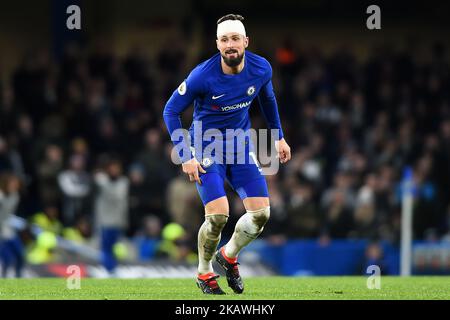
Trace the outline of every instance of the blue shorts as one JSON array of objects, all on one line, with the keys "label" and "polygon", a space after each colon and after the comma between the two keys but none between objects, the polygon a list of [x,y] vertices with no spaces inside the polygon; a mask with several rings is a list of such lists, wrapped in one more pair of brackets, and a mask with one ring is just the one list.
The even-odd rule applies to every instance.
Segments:
[{"label": "blue shorts", "polygon": [[[226,196],[225,187],[225,181],[229,184],[233,190],[237,192],[240,198],[244,199],[248,197],[269,197],[267,184],[265,178],[262,174],[262,171],[257,161],[253,144],[247,136],[243,144],[235,140],[224,143],[224,152],[212,152],[210,156],[203,152],[204,159],[191,147],[192,152],[200,163],[206,172],[205,174],[200,173],[201,185],[196,184],[200,197],[204,205],[211,201],[221,197]],[[235,148],[231,151],[227,151],[232,142]]]},{"label": "blue shorts", "polygon": [[238,164],[218,164],[214,163],[207,168],[203,167],[206,172],[205,174],[200,174],[201,184],[196,183],[197,189],[204,205],[211,201],[226,195],[224,184],[225,181],[231,186],[233,190],[237,192],[240,198],[244,199],[248,197],[268,197],[269,195],[267,185],[265,178],[261,173],[258,166],[254,163]]}]

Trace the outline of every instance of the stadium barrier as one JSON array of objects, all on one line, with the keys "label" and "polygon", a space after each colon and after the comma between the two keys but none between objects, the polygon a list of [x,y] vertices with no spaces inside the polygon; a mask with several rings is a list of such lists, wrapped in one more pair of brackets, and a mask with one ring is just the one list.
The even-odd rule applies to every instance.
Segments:
[{"label": "stadium barrier", "polygon": [[382,274],[399,274],[399,249],[389,244],[385,243],[381,244],[384,254],[383,258],[378,261],[369,261],[365,257],[365,251],[369,242],[365,240],[334,240],[326,244],[323,244],[316,240],[291,240],[282,245],[273,245],[266,242],[265,245],[261,245],[256,249],[259,255],[264,262],[269,265],[277,272],[282,275],[291,276],[314,276],[337,275],[360,275],[365,274],[367,264],[378,264],[382,270]]},{"label": "stadium barrier", "polygon": [[[380,268],[383,275],[400,275],[400,251],[399,247],[386,242],[379,243],[383,253],[379,260],[374,260],[366,256],[366,250],[370,242],[366,240],[333,240],[327,244],[323,244],[316,240],[291,240],[281,245],[274,245],[264,241],[254,245],[252,243],[247,250],[256,252],[260,260],[271,267],[276,273],[287,276],[314,276],[337,275],[366,275],[368,266],[376,263]],[[413,245],[412,274],[419,275],[450,275],[450,242],[444,241],[432,243],[420,241],[414,241]]]},{"label": "stadium barrier", "polygon": [[[250,244],[240,255],[240,262],[247,276],[253,276],[273,274],[288,276],[360,275],[366,275],[368,265],[378,265],[383,275],[400,275],[400,247],[387,242],[376,243],[380,250],[381,255],[374,257],[367,254],[369,245],[375,244],[367,240],[332,240],[328,242],[322,242],[316,239],[304,240],[290,240],[280,244],[274,244],[264,239],[258,239]],[[195,265],[184,266],[162,261],[154,256],[159,245],[157,240],[135,239],[129,243],[136,248],[137,256],[133,259],[126,259],[121,261],[123,277],[160,277],[160,266],[165,265],[161,270],[173,267],[174,273],[182,277],[189,277],[195,270]],[[30,277],[49,276],[64,276],[66,270],[62,266],[79,262],[87,270],[86,277],[104,277],[99,262],[101,254],[99,250],[88,245],[80,244],[56,236],[56,245],[60,250],[66,251],[73,261],[60,261],[61,265],[46,264],[34,266],[28,269]],[[412,247],[412,275],[450,275],[450,241],[444,241],[433,242],[415,241]],[[17,216],[10,221],[14,228],[19,230],[24,227],[25,221]],[[43,232],[34,224],[31,229],[36,236]],[[259,272],[253,273],[255,264],[261,266]],[[220,246],[226,243],[228,239],[222,239]]]}]

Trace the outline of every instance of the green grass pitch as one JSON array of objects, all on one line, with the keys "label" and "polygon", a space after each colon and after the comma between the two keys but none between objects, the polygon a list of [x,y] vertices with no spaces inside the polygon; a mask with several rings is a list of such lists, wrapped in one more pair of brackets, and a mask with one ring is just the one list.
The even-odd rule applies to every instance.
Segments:
[{"label": "green grass pitch", "polygon": [[155,300],[159,299],[170,300],[199,300],[203,299],[216,300],[274,300],[281,299],[285,300],[340,299],[376,300],[385,299],[441,299],[450,300],[450,277],[414,277],[405,278],[383,276],[381,280],[381,289],[367,289],[367,277],[261,277],[244,279],[245,283],[245,292],[241,295],[234,294],[227,285],[224,277],[219,278],[219,284],[228,294],[224,296],[212,296],[202,294],[195,284],[193,279],[81,279],[81,289],[67,289],[67,280],[63,278],[29,279],[0,279],[0,300],[20,299],[25,300],[35,299],[44,300],[53,299],[62,300],[93,299],[108,300],[131,300],[144,299]]}]

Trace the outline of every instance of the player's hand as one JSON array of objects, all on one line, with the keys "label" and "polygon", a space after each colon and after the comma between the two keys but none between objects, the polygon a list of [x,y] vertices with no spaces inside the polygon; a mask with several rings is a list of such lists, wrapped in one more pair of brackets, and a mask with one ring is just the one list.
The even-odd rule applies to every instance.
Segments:
[{"label": "player's hand", "polygon": [[281,163],[285,163],[291,159],[291,150],[289,146],[286,142],[284,138],[280,139],[282,140],[275,141],[275,147],[278,153],[278,158],[279,158]]},{"label": "player's hand", "polygon": [[191,182],[195,181],[199,183],[201,186],[201,180],[198,172],[205,173],[207,172],[202,168],[200,164],[196,159],[197,158],[192,158],[192,159],[183,163],[182,166],[183,172],[187,174],[188,175]]}]

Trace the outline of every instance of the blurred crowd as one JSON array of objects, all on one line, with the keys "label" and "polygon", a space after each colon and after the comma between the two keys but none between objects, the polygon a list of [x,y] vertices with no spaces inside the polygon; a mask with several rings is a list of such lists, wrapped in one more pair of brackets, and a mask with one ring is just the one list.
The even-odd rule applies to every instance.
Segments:
[{"label": "blurred crowd", "polygon": [[[203,219],[203,208],[195,187],[169,159],[172,146],[162,118],[164,103],[194,65],[188,65],[185,49],[182,45],[167,45],[152,59],[139,47],[134,48],[124,57],[120,57],[104,43],[99,43],[91,50],[76,44],[68,45],[61,60],[56,60],[47,50],[35,50],[26,54],[9,79],[0,84],[0,223],[5,230],[5,215],[13,213],[61,236],[82,242],[98,235],[105,253],[104,264],[114,269],[114,245],[122,235],[136,240],[144,260],[146,250],[144,239],[161,240],[160,253],[174,259],[194,259],[197,231]],[[274,68],[274,85],[286,138],[293,151],[292,160],[276,175],[267,177],[271,198],[271,219],[261,236],[279,243],[291,238],[315,238],[325,242],[335,238],[364,238],[399,243],[403,169],[412,166],[415,187],[414,208],[414,238],[433,241],[450,237],[450,77],[446,48],[440,44],[426,47],[411,43],[401,50],[385,46],[373,48],[369,59],[361,61],[350,48],[341,47],[328,56],[316,47],[304,47],[290,38],[267,52],[254,52],[266,56]],[[224,231],[223,239],[230,236],[235,222],[244,211],[241,200],[230,191],[230,220]],[[254,128],[265,128],[265,124],[256,106],[251,107]],[[192,108],[188,110],[183,122],[188,126]],[[34,244],[33,236],[22,236]],[[418,52],[426,52],[425,58],[418,57]]]},{"label": "blurred crowd", "polygon": [[402,50],[395,50],[387,45],[372,49],[369,60],[359,63],[351,51],[343,47],[326,58],[315,47],[297,51],[288,40],[276,52],[279,73],[280,104],[294,152],[292,161],[283,172],[282,179],[274,178],[272,190],[280,190],[280,212],[284,212],[289,216],[283,220],[290,225],[286,230],[288,236],[314,237],[320,235],[332,238],[366,238],[387,240],[394,243],[398,243],[401,214],[402,179],[405,168],[409,165],[413,171],[414,194],[413,225],[414,238],[435,241],[442,237],[448,237],[450,229],[450,107],[449,102],[450,76],[446,48],[438,42],[429,48],[422,48],[410,41]]}]

